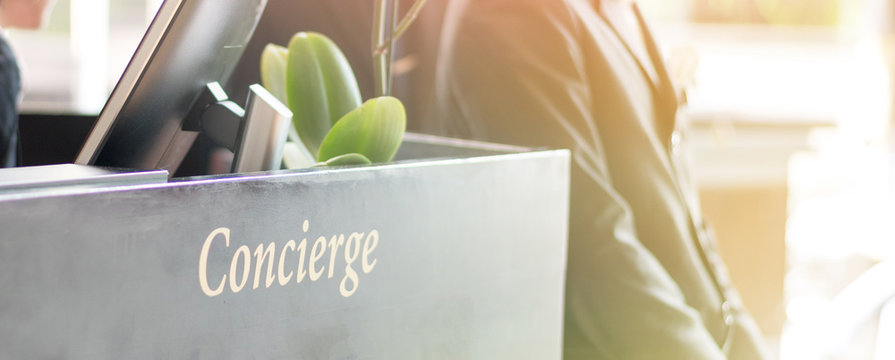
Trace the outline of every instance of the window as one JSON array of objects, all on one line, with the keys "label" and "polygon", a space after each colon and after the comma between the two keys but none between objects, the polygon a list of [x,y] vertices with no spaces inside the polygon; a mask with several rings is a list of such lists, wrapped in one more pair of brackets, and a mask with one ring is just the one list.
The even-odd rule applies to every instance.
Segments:
[{"label": "window", "polygon": [[161,4],[162,0],[59,0],[52,12],[46,28],[39,31],[9,30],[10,42],[19,59],[22,74],[24,98],[21,108],[21,112],[45,112],[94,114],[99,112],[131,57],[149,23]]}]

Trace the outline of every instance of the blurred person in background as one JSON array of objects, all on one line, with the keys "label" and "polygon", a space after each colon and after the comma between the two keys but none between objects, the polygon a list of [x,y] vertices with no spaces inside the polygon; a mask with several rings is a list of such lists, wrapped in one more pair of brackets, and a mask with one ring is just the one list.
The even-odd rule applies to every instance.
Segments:
[{"label": "blurred person in background", "polygon": [[456,0],[448,5],[441,39],[435,87],[435,120],[423,130],[444,135],[522,145],[572,149],[571,211],[565,308],[564,357],[570,359],[767,359],[760,332],[733,288],[702,219],[695,190],[690,184],[680,149],[680,133],[675,131],[677,112],[681,97],[673,85],[639,10],[631,0]]},{"label": "blurred person in background", "polygon": [[[0,167],[14,167],[21,163],[20,143],[18,137],[18,118],[17,109],[20,98],[20,92],[21,84],[18,63],[4,33],[0,29]],[[27,29],[37,29],[43,25],[55,0],[0,0],[0,26],[4,29],[14,28]]]}]

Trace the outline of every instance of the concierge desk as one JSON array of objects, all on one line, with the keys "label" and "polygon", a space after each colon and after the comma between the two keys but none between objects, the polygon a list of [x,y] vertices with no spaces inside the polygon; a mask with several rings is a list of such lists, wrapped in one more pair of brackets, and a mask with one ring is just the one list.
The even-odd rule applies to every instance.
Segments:
[{"label": "concierge desk", "polygon": [[569,182],[569,153],[564,150],[537,151],[409,135],[395,163],[359,167],[329,168],[182,179],[156,184],[77,188],[0,195],[0,358],[49,358],[112,359],[132,358],[449,359],[559,359],[561,348]]}]

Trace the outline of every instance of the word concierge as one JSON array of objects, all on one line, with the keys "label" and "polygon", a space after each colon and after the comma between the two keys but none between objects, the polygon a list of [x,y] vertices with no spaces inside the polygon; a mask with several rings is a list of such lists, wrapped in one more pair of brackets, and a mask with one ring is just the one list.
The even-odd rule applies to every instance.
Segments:
[{"label": "word concierge", "polygon": [[[313,283],[326,274],[327,280],[334,277],[337,257],[341,255],[345,262],[344,274],[339,284],[339,292],[344,297],[351,297],[359,286],[358,272],[352,267],[359,259],[359,267],[364,274],[368,274],[375,268],[376,260],[371,256],[379,241],[379,232],[374,229],[366,233],[353,232],[346,238],[344,234],[334,235],[328,239],[324,236],[318,237],[309,248],[307,237],[300,241],[290,240],[278,251],[274,242],[267,244],[258,244],[253,253],[246,244],[236,248],[231,257],[229,272],[222,275],[213,287],[208,272],[209,253],[213,246],[230,248],[230,228],[222,227],[212,231],[204,241],[199,258],[198,269],[198,278],[201,289],[207,296],[212,297],[222,294],[227,287],[233,294],[243,290],[253,273],[252,290],[262,285],[261,275],[266,272],[263,284],[266,288],[276,283],[283,287],[291,282],[300,283],[307,277]],[[309,221],[305,220],[302,226],[303,232],[308,233]]]}]

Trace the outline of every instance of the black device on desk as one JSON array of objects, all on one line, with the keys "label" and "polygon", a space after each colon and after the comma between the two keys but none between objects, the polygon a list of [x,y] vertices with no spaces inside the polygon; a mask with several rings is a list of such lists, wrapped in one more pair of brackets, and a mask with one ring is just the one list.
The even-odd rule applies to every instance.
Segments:
[{"label": "black device on desk", "polygon": [[233,150],[235,155],[232,171],[239,172],[278,169],[291,115],[290,111],[259,85],[251,86],[245,110],[227,98],[219,83],[226,82],[241,56],[267,4],[267,0],[166,0],[161,6],[92,129],[75,161],[76,164],[138,169],[166,169],[173,175],[201,130],[216,142]]}]

